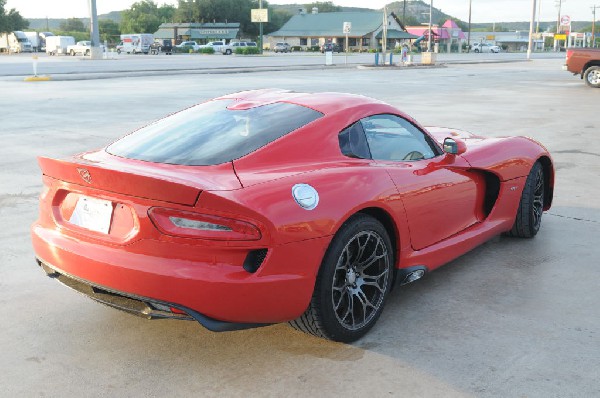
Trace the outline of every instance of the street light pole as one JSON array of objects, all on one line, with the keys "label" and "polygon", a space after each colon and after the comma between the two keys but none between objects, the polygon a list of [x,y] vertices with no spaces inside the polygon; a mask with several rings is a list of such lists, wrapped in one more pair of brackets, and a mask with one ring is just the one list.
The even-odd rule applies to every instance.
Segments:
[{"label": "street light pole", "polygon": [[532,11],[530,24],[529,37],[528,47],[527,54],[528,61],[531,57],[532,50],[533,44],[533,34],[535,22],[536,12],[536,0],[532,0]]},{"label": "street light pole", "polygon": [[592,43],[591,47],[594,48],[596,43],[595,36],[595,28],[596,12],[596,8],[600,7],[595,5],[591,7],[592,9],[593,18],[592,25],[592,31],[591,33]]},{"label": "street light pole", "polygon": [[470,52],[471,26],[471,6],[472,0],[469,0],[469,4],[468,21],[468,29],[467,48],[467,52]]},{"label": "street light pole", "polygon": [[[259,33],[260,37],[259,42],[259,53],[262,54],[263,54],[263,24],[262,19],[261,22],[259,24]],[[259,0],[259,9],[262,9],[262,0]]]},{"label": "street light pole", "polygon": [[432,37],[432,6],[433,0],[430,0],[429,22],[429,26],[428,43],[428,52],[431,52]]},{"label": "street light pole", "polygon": [[90,55],[91,59],[99,59],[101,56],[101,51],[99,45],[99,29],[97,12],[96,5],[96,0],[90,0],[90,36],[91,42]]}]

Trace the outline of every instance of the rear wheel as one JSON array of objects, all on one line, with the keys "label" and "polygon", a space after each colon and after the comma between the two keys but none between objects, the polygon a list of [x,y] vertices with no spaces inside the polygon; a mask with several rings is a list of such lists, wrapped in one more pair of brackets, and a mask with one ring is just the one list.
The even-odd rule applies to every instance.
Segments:
[{"label": "rear wheel", "polygon": [[381,314],[387,296],[391,288],[393,276],[393,247],[385,229],[379,221],[367,215],[357,215],[348,220],[336,235],[327,251],[317,277],[315,288],[309,307],[301,317],[289,323],[295,328],[316,336],[342,342],[351,342],[360,338],[372,328]]},{"label": "rear wheel", "polygon": [[522,194],[516,218],[513,226],[508,235],[517,237],[530,238],[536,235],[541,225],[541,219],[543,214],[545,182],[543,166],[537,161],[532,168],[527,178]]},{"label": "rear wheel", "polygon": [[588,68],[587,68],[584,74],[584,80],[587,85],[594,88],[600,88],[600,66],[592,66]]}]

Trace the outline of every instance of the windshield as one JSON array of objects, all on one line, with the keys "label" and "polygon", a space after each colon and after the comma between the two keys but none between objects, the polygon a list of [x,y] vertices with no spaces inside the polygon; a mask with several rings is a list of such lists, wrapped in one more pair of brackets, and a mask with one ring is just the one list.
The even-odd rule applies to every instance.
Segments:
[{"label": "windshield", "polygon": [[275,103],[243,110],[231,110],[226,108],[235,101],[229,100],[214,100],[193,107],[158,121],[116,141],[106,149],[108,153],[122,157],[152,162],[185,165],[214,165],[234,160],[246,155],[267,144],[321,117],[321,113],[302,106],[286,103]]}]

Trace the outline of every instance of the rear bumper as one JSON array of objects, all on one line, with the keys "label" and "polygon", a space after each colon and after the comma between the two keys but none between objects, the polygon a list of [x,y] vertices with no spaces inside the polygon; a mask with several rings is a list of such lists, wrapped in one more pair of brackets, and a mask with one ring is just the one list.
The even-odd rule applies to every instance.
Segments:
[{"label": "rear bumper", "polygon": [[[66,286],[96,301],[111,307],[148,319],[162,319],[166,318],[184,320],[195,320],[209,330],[216,332],[230,331],[267,326],[271,324],[223,322],[213,319],[188,308],[176,304],[164,302],[116,291],[103,287],[94,285],[69,275],[64,274],[57,270],[49,264],[45,263],[38,259],[36,259],[39,266],[43,269],[47,276],[56,280]],[[173,308],[179,310],[179,312],[173,312]]]},{"label": "rear bumper", "polygon": [[[243,269],[244,256],[251,250],[205,246],[200,247],[154,241],[142,241],[126,246],[110,245],[79,240],[62,234],[58,230],[45,228],[37,223],[32,226],[32,243],[39,261],[44,264],[48,274],[62,276],[61,282],[68,280],[87,286],[88,291],[83,293],[105,304],[148,317],[166,317],[166,313],[154,311],[162,305],[179,309],[212,330],[229,330],[243,328],[239,325],[229,326],[211,326],[210,320],[225,324],[252,324],[245,327],[252,327],[294,319],[301,315],[307,307],[313,292],[316,275],[330,238],[326,237],[297,242],[270,248],[266,257],[256,272],[250,273]],[[139,301],[133,307],[124,300],[106,302],[111,294]],[[90,290],[100,290],[100,295],[89,295]],[[196,253],[202,261],[192,261]],[[167,317],[185,319],[179,316]]]}]

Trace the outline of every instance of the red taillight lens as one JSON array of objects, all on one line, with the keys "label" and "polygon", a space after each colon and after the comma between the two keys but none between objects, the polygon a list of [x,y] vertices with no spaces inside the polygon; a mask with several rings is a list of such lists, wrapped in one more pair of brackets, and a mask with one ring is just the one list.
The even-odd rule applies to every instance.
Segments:
[{"label": "red taillight lens", "polygon": [[566,54],[566,60],[568,60],[571,56],[573,54],[573,50],[567,49]]},{"label": "red taillight lens", "polygon": [[257,227],[247,222],[219,216],[156,207],[149,210],[149,214],[155,225],[161,232],[170,235],[183,237],[209,239],[212,240],[260,240],[261,234]]}]

